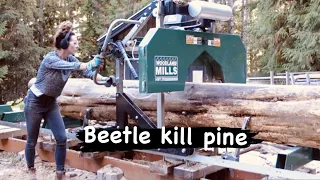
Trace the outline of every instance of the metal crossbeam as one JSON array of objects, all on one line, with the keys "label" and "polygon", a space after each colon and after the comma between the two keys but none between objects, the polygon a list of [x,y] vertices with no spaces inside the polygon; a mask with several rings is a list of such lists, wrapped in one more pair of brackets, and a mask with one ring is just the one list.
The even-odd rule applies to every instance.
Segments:
[{"label": "metal crossbeam", "polygon": [[282,178],[297,179],[320,179],[320,176],[296,171],[293,171],[275,168],[271,167],[252,165],[229,160],[224,160],[219,157],[211,157],[200,155],[194,154],[190,156],[180,156],[158,152],[149,151],[145,150],[135,150],[135,151],[153,154],[160,155],[166,157],[182,160],[186,161],[197,162],[205,164],[217,166],[234,169],[254,173],[265,175]]}]

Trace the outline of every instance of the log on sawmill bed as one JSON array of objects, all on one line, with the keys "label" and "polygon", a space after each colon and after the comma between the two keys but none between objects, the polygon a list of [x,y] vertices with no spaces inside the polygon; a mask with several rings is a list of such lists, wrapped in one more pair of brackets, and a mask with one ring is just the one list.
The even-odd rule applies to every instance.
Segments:
[{"label": "log on sawmill bed", "polygon": [[[318,148],[320,147],[320,86],[301,86],[261,85],[206,83],[186,83],[185,91],[177,92],[173,92],[165,94],[165,125],[169,127],[175,126],[202,127],[241,127],[245,116],[252,116],[248,129],[259,133],[255,138],[271,142],[283,144],[290,144]],[[58,99],[61,106],[61,111],[63,115],[77,118],[83,118],[86,108],[90,107],[93,108],[92,119],[107,121],[116,120],[115,105],[116,89],[97,85],[92,80],[86,79],[69,79],[64,89],[62,94]],[[124,92],[156,123],[156,94],[139,94],[138,85],[138,81],[124,81]],[[34,82],[33,78],[29,83],[29,88]]]}]

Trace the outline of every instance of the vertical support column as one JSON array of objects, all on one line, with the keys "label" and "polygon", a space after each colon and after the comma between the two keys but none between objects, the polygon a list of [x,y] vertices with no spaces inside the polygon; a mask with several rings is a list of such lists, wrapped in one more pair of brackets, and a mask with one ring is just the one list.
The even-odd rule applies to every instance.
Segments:
[{"label": "vertical support column", "polygon": [[[219,154],[219,148],[215,148],[217,147],[213,148],[213,154],[214,156],[218,156]],[[211,22],[211,32],[214,33],[215,33],[215,22]],[[208,2],[212,2],[215,3],[215,0],[208,0]]]},{"label": "vertical support column", "polygon": [[[163,126],[164,126],[165,114],[164,115],[165,110],[164,103],[165,105],[165,100],[164,93],[159,93],[157,97],[157,127],[160,128]],[[164,18],[161,11],[162,7],[162,1],[159,1],[158,4],[156,16],[156,28],[164,27],[163,26],[163,20]]]},{"label": "vertical support column", "polygon": [[117,58],[116,61],[116,77],[120,78],[119,79],[119,83],[117,87],[117,93],[123,93],[123,88],[124,72],[124,63],[123,58]]},{"label": "vertical support column", "polygon": [[165,101],[164,93],[159,93],[157,99],[157,127],[160,128],[163,126],[164,126],[165,114],[164,116],[165,109],[164,105]]},{"label": "vertical support column", "polygon": [[[116,75],[119,79],[119,83],[117,87],[117,99],[119,98],[119,94],[123,93],[123,89],[124,71],[124,63],[123,58],[117,58],[116,61]],[[122,102],[117,100],[116,103],[116,120],[118,128],[122,128],[121,129],[128,125],[128,114],[124,111],[119,102]]]},{"label": "vertical support column", "polygon": [[156,28],[158,28],[163,27],[164,15],[163,17],[162,10],[162,0],[159,0],[157,5],[156,14]]},{"label": "vertical support column", "polygon": [[[211,22],[211,32],[214,33],[215,33],[215,22]],[[208,0],[208,2],[210,2],[214,3],[216,1],[214,0]]]}]

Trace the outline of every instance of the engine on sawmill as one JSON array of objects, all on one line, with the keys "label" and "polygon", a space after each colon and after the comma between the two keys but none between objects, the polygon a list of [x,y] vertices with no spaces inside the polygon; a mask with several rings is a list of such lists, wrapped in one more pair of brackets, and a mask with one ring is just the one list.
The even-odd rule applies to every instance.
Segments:
[{"label": "engine on sawmill", "polygon": [[230,19],[232,15],[232,10],[229,6],[225,6],[218,4],[213,3],[204,1],[195,1],[191,2],[178,0],[164,0],[163,5],[162,12],[159,12],[164,15],[164,27],[167,28],[179,29],[203,32],[213,31],[212,23],[217,20],[225,21]]}]

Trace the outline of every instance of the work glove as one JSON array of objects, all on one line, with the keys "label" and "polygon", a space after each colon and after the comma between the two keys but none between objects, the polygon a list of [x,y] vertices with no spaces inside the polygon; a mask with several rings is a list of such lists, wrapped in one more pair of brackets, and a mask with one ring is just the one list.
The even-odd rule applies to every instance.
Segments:
[{"label": "work glove", "polygon": [[92,60],[87,63],[87,68],[90,72],[91,71],[95,68],[99,67],[102,63],[103,61],[101,56],[100,55],[96,55]]},{"label": "work glove", "polygon": [[109,77],[104,77],[103,76],[102,81],[106,81],[105,87],[106,86],[107,87],[111,87],[111,84],[113,86],[117,86],[119,82],[119,79],[117,77],[111,76]]}]

